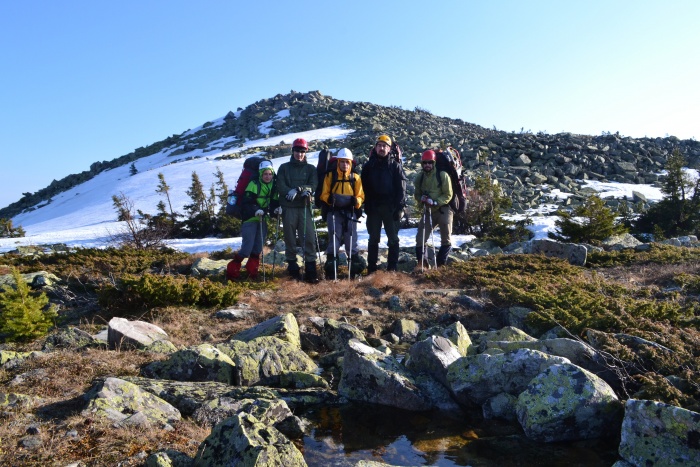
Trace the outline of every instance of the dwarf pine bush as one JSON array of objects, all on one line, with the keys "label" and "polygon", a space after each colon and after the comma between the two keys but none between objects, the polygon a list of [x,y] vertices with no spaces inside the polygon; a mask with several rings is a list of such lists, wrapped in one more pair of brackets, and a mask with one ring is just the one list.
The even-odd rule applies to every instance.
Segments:
[{"label": "dwarf pine bush", "polygon": [[37,295],[33,294],[17,269],[13,268],[12,273],[16,286],[6,286],[0,294],[0,333],[5,334],[7,339],[24,341],[43,336],[53,326],[57,313],[55,307],[49,304],[48,297],[43,292]]}]

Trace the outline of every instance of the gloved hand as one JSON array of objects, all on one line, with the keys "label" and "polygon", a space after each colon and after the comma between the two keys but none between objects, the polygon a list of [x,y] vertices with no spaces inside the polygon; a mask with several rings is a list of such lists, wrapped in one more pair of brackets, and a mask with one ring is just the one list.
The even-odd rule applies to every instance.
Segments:
[{"label": "gloved hand", "polygon": [[[434,200],[433,200],[427,196],[424,196],[422,199],[423,203],[429,206],[435,205],[436,204]],[[424,198],[426,199],[423,199]]]},{"label": "gloved hand", "polygon": [[335,202],[335,199],[334,194],[330,193],[328,199],[327,204],[331,205],[329,206],[334,206]]},{"label": "gloved hand", "polygon": [[302,189],[300,194],[302,198],[303,197],[307,197],[311,196],[311,191],[307,188],[303,189]]},{"label": "gloved hand", "polygon": [[353,196],[353,197],[350,198],[350,204],[353,208],[357,206],[357,198]]},{"label": "gloved hand", "polygon": [[402,219],[404,215],[404,211],[403,208],[399,208],[393,212],[393,220],[397,222],[401,220]]},{"label": "gloved hand", "polygon": [[272,212],[277,216],[281,215],[282,211],[282,208],[280,207],[278,207]]},{"label": "gloved hand", "polygon": [[428,198],[428,196],[426,195],[422,195],[421,199],[420,200],[422,203],[426,203],[426,201]]},{"label": "gloved hand", "polygon": [[295,199],[298,193],[298,189],[296,188],[292,188],[294,189],[289,190],[286,196],[286,200],[291,202],[292,201]]},{"label": "gloved hand", "polygon": [[259,209],[255,212],[255,216],[259,217],[263,217],[265,214],[264,210],[260,209]]}]

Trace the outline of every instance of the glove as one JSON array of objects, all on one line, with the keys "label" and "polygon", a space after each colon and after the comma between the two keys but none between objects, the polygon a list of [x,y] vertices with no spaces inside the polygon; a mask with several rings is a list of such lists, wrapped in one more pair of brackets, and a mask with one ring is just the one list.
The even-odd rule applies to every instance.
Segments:
[{"label": "glove", "polygon": [[350,198],[350,205],[354,208],[356,205],[357,207],[357,198],[353,196],[353,197]]},{"label": "glove", "polygon": [[308,189],[302,189],[301,194],[300,192],[301,197],[309,197],[311,195],[311,191]]},{"label": "glove", "polygon": [[427,195],[422,195],[421,199],[419,200],[423,203],[426,203],[427,199],[429,199]]},{"label": "glove", "polygon": [[296,197],[298,192],[298,188],[294,188],[290,190],[289,191],[286,196],[287,201],[293,201]]},{"label": "glove", "polygon": [[262,209],[258,209],[255,213],[255,216],[259,217],[263,217],[265,214],[265,213]]},{"label": "glove", "polygon": [[402,219],[404,215],[404,211],[403,208],[400,208],[393,212],[393,220],[397,222],[401,220]]},{"label": "glove", "polygon": [[277,216],[281,215],[282,211],[282,208],[280,207],[278,207],[274,209],[273,213]]},{"label": "glove", "polygon": [[329,206],[334,206],[335,203],[334,194],[330,193],[328,199],[327,204],[331,205]]},{"label": "glove", "polygon": [[432,199],[426,196],[425,195],[422,199],[423,203],[424,203],[429,206],[436,204]]}]

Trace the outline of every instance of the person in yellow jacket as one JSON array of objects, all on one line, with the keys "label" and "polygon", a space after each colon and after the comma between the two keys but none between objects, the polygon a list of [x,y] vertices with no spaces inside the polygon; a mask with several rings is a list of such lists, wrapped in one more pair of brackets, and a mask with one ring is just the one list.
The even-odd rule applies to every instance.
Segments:
[{"label": "person in yellow jacket", "polygon": [[414,197],[423,208],[421,219],[418,228],[416,239],[416,254],[419,269],[423,266],[423,262],[425,244],[430,237],[435,227],[439,227],[440,233],[440,247],[436,255],[437,266],[445,265],[451,248],[451,237],[453,222],[453,213],[448,203],[452,200],[453,190],[448,172],[436,170],[436,153],[432,150],[425,150],[421,157],[422,171],[416,175]]},{"label": "person in yellow jacket", "polygon": [[349,263],[350,276],[354,277],[364,269],[364,260],[359,258],[357,243],[357,225],[364,199],[361,177],[352,170],[353,156],[350,150],[346,148],[341,148],[335,157],[338,166],[326,174],[320,199],[327,205],[327,221],[329,236],[329,244],[326,251],[327,255],[327,260],[324,268],[327,279],[337,279],[337,261],[339,249],[343,244]]}]

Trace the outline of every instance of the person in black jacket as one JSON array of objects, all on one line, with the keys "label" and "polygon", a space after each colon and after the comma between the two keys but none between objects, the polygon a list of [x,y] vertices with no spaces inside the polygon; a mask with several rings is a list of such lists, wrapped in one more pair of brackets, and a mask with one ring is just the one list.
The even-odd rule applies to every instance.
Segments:
[{"label": "person in black jacket", "polygon": [[383,224],[387,237],[388,250],[387,271],[396,271],[399,253],[399,240],[398,233],[401,220],[404,214],[406,191],[406,178],[400,160],[392,154],[392,139],[387,135],[380,135],[377,140],[370,154],[369,159],[363,166],[361,174],[362,185],[365,192],[365,209],[367,216],[366,225],[369,237],[368,244],[368,274],[377,271],[378,252],[382,226]]}]

